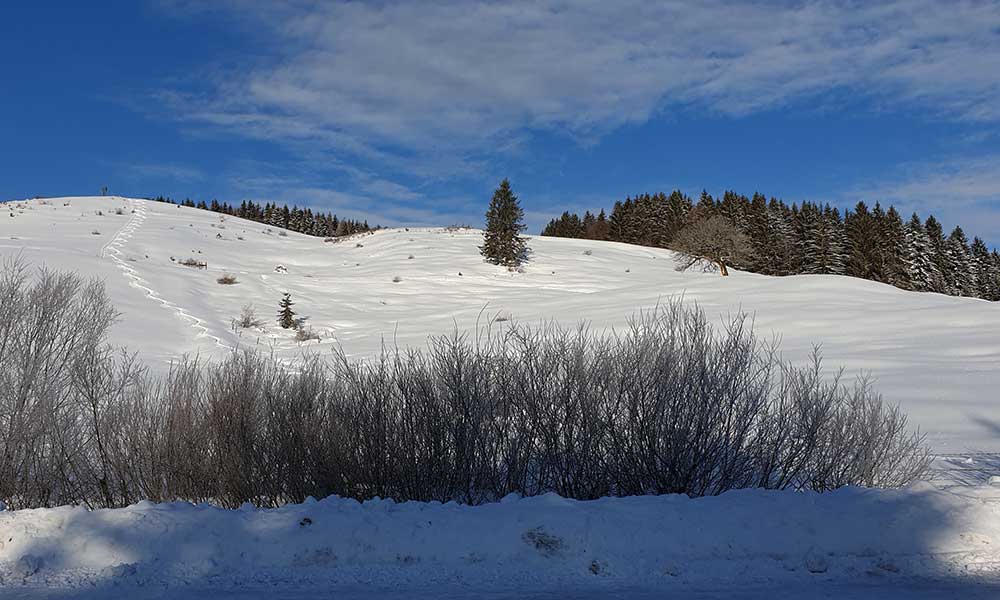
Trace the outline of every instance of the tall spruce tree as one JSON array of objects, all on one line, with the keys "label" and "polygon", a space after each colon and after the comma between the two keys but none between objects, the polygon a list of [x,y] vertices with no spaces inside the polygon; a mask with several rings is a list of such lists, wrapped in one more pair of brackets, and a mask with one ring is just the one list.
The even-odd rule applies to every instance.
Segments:
[{"label": "tall spruce tree", "polygon": [[882,274],[879,269],[878,248],[879,241],[877,224],[875,219],[864,202],[858,202],[853,212],[849,212],[845,218],[845,230],[847,235],[848,245],[847,275],[878,281],[882,281]]},{"label": "tall spruce tree", "polygon": [[490,263],[509,267],[516,267],[526,260],[527,251],[526,240],[519,235],[525,228],[523,221],[524,214],[510,186],[509,181],[505,178],[494,192],[486,217],[486,228],[484,232],[484,244],[480,248],[481,253]]},{"label": "tall spruce tree", "polygon": [[885,282],[904,289],[909,288],[909,279],[906,267],[906,243],[905,228],[901,217],[893,205],[883,214],[879,228],[880,244],[879,258],[881,262],[880,268]]},{"label": "tall spruce tree", "polygon": [[975,237],[970,247],[970,265],[975,281],[975,288],[973,292],[976,297],[987,299],[990,293],[992,270],[992,259],[990,255],[989,250],[984,241],[980,237]]},{"label": "tall spruce tree", "polygon": [[933,291],[946,294],[954,294],[954,269],[947,250],[947,241],[944,235],[942,226],[932,214],[926,219],[924,227],[931,244],[931,258],[940,276]]},{"label": "tall spruce tree", "polygon": [[950,294],[961,296],[975,296],[977,285],[972,267],[967,239],[961,227],[956,227],[950,235],[946,243],[946,251],[951,262],[954,275]]},{"label": "tall spruce tree", "polygon": [[933,259],[933,248],[929,237],[919,216],[915,212],[905,227],[906,253],[906,267],[909,284],[909,289],[917,291],[934,291],[939,290],[943,287],[938,266]]}]

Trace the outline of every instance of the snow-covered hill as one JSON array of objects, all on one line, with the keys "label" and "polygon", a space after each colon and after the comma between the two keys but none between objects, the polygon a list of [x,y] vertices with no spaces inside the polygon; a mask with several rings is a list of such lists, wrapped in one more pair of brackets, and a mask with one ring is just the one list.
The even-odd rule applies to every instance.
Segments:
[{"label": "snow-covered hill", "polygon": [[[940,454],[934,487],[922,483],[903,491],[843,490],[823,495],[737,490],[717,498],[647,497],[578,502],[547,496],[471,508],[433,503],[354,502],[335,498],[272,510],[227,510],[179,503],[97,511],[72,508],[0,512],[0,597],[275,597],[313,597],[323,591],[342,597],[599,597],[661,597],[663,593],[705,597],[997,597],[1000,553],[1000,472],[1000,305],[977,300],[907,292],[871,282],[835,276],[769,277],[737,272],[731,276],[675,271],[671,252],[614,243],[532,237],[532,261],[519,273],[484,264],[476,249],[482,236],[475,230],[397,229],[331,242],[190,208],[122,198],[64,198],[7,203],[0,212],[0,255],[102,278],[122,315],[111,336],[160,370],[184,352],[216,357],[236,346],[255,346],[286,359],[340,345],[353,357],[373,356],[385,345],[423,345],[429,335],[481,328],[499,318],[529,323],[589,321],[595,329],[622,327],[635,312],[678,294],[720,318],[739,310],[753,313],[758,334],[780,336],[785,357],[800,362],[820,343],[829,366],[869,371],[888,401],[900,404]],[[301,344],[274,323],[278,300],[287,291],[322,339]],[[258,330],[233,330],[232,321],[251,302],[265,324]],[[216,283],[224,273],[238,278],[234,286]],[[187,259],[206,264],[204,269],[181,265]]]},{"label": "snow-covered hill", "polygon": [[[624,326],[629,315],[678,293],[721,318],[739,309],[754,314],[758,334],[780,336],[786,359],[805,360],[815,344],[821,346],[829,368],[845,366],[851,376],[867,369],[889,402],[900,404],[940,453],[1000,452],[1000,303],[908,292],[868,281],[836,276],[801,276],[777,278],[737,272],[727,279],[710,273],[676,273],[671,252],[616,243],[531,237],[532,259],[523,272],[512,272],[484,263],[476,250],[482,236],[478,230],[391,229],[334,243],[196,209],[146,201],[115,198],[63,198],[7,203],[0,219],[0,252],[6,256],[20,254],[35,263],[103,278],[123,317],[113,331],[113,340],[138,351],[148,364],[162,369],[181,353],[219,354],[238,345],[259,346],[282,357],[293,357],[304,349],[319,351],[338,343],[352,356],[373,356],[384,344],[423,345],[428,335],[475,330],[498,316],[528,323],[556,319],[568,325],[586,319],[597,329]],[[296,309],[323,338],[320,342],[298,343],[273,320],[283,292],[291,293]],[[262,330],[234,331],[231,321],[251,302],[266,325]],[[238,277],[235,286],[215,283],[224,273]],[[205,262],[205,270],[180,265],[186,258]]]}]

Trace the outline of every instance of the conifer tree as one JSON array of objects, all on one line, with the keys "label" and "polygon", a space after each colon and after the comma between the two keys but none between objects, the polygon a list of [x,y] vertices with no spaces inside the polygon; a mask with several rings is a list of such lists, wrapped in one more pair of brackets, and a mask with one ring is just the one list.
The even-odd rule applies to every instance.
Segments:
[{"label": "conifer tree", "polygon": [[901,218],[895,207],[891,206],[881,218],[879,229],[880,244],[879,249],[880,270],[886,283],[905,289],[909,287],[909,280],[906,265],[906,244],[905,229]]},{"label": "conifer tree", "polygon": [[588,231],[587,236],[590,239],[601,240],[605,240],[609,239],[609,224],[604,210],[602,209],[598,215],[593,226],[592,230]]},{"label": "conifer tree", "polygon": [[294,329],[297,325],[297,321],[295,317],[295,313],[292,309],[294,302],[292,301],[289,293],[285,293],[279,303],[278,324],[285,329]]},{"label": "conifer tree", "polygon": [[977,285],[971,263],[967,239],[961,227],[956,227],[949,236],[946,245],[946,251],[951,262],[954,275],[950,294],[961,296],[974,296]]},{"label": "conifer tree", "polygon": [[512,191],[508,180],[504,179],[494,193],[486,217],[486,228],[484,232],[484,244],[480,248],[481,253],[490,263],[510,267],[516,267],[526,260],[527,247],[526,242],[519,234],[525,229],[523,222],[523,211],[519,205],[518,200]]},{"label": "conifer tree", "polygon": [[845,229],[847,236],[848,244],[847,275],[878,281],[883,281],[882,275],[878,267],[878,233],[875,219],[864,202],[858,202],[853,212],[849,212],[845,218]]},{"label": "conifer tree", "polygon": [[987,299],[990,294],[991,282],[993,271],[992,259],[990,255],[989,250],[984,241],[980,237],[975,237],[970,247],[970,267],[975,281],[975,288],[971,293],[976,297]]},{"label": "conifer tree", "polygon": [[914,213],[905,228],[906,250],[906,267],[909,284],[909,289],[917,291],[935,291],[942,288],[941,275],[936,264],[933,259],[933,249],[930,239],[918,215]]}]

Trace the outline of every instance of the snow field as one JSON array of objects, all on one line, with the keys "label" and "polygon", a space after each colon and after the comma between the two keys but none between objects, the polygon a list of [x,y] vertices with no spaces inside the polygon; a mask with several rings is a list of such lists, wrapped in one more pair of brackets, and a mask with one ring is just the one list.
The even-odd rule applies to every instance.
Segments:
[{"label": "snow field", "polygon": [[[237,346],[252,346],[282,358],[293,358],[303,351],[322,352],[337,344],[356,359],[374,356],[385,346],[424,346],[428,336],[483,329],[497,318],[532,324],[555,319],[569,326],[585,320],[596,330],[625,327],[630,316],[676,294],[699,304],[720,323],[737,310],[752,313],[760,337],[778,336],[786,360],[805,361],[815,345],[820,345],[828,368],[846,367],[848,379],[867,371],[888,402],[899,404],[936,450],[955,458],[1000,453],[1000,303],[909,292],[873,282],[838,276],[799,276],[779,278],[736,272],[728,279],[712,274],[675,272],[672,252],[608,242],[531,237],[532,260],[520,274],[484,263],[476,250],[481,238],[479,230],[396,229],[330,242],[192,208],[122,198],[66,198],[7,203],[15,217],[0,218],[0,255],[21,255],[34,263],[103,278],[123,317],[112,333],[112,341],[134,349],[154,369],[164,369],[183,352],[217,357]],[[300,344],[273,320],[283,292],[291,293],[297,311],[323,339]],[[262,330],[232,330],[232,320],[251,302],[265,326]],[[188,258],[207,262],[204,271],[178,264]],[[218,285],[215,280],[226,273],[238,277],[235,285]]]},{"label": "snow field", "polygon": [[[906,292],[876,283],[835,276],[773,278],[738,272],[726,279],[711,274],[675,272],[671,252],[612,243],[532,237],[533,257],[523,272],[509,272],[484,263],[475,249],[481,238],[477,230],[392,229],[333,243],[195,209],[122,198],[66,198],[7,203],[0,215],[0,255],[103,279],[122,316],[111,340],[135,350],[156,371],[186,352],[215,358],[238,346],[252,346],[285,359],[339,345],[358,360],[376,355],[384,345],[423,346],[428,335],[483,329],[499,317],[524,323],[588,321],[595,330],[626,327],[628,316],[676,294],[700,304],[710,316],[749,311],[761,336],[780,336],[785,358],[801,361],[820,343],[828,366],[868,371],[888,402],[899,403],[939,454],[932,482],[899,491],[844,489],[822,495],[748,490],[693,500],[682,496],[620,498],[581,502],[549,495],[480,506],[331,498],[268,510],[225,510],[204,505],[142,503],[117,511],[70,508],[0,512],[0,597],[272,597],[276,589],[291,597],[378,597],[405,589],[404,597],[463,597],[494,589],[493,597],[581,597],[686,595],[764,597],[815,597],[822,586],[846,597],[1000,597],[1000,317],[1000,305],[975,300]],[[323,339],[303,344],[273,323],[277,302],[285,291]],[[259,330],[235,331],[230,323],[251,302],[266,325]],[[179,264],[188,258],[208,263],[204,271]],[[215,283],[223,273],[237,276],[235,286]]]}]

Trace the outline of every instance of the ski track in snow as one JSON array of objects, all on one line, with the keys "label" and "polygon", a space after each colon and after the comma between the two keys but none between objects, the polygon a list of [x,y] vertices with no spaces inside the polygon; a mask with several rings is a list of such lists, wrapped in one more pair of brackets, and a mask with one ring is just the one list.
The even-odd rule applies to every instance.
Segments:
[{"label": "ski track in snow", "polygon": [[132,216],[126,224],[116,232],[112,239],[101,248],[99,256],[103,258],[108,258],[115,263],[129,282],[130,286],[142,290],[148,298],[168,309],[197,332],[196,337],[206,337],[214,341],[218,347],[231,351],[234,347],[226,343],[219,337],[213,334],[205,324],[205,320],[193,315],[186,309],[162,297],[159,292],[148,286],[148,282],[139,275],[137,269],[124,259],[122,250],[125,245],[142,225],[147,217],[146,200],[120,198],[127,201],[132,208]]}]

